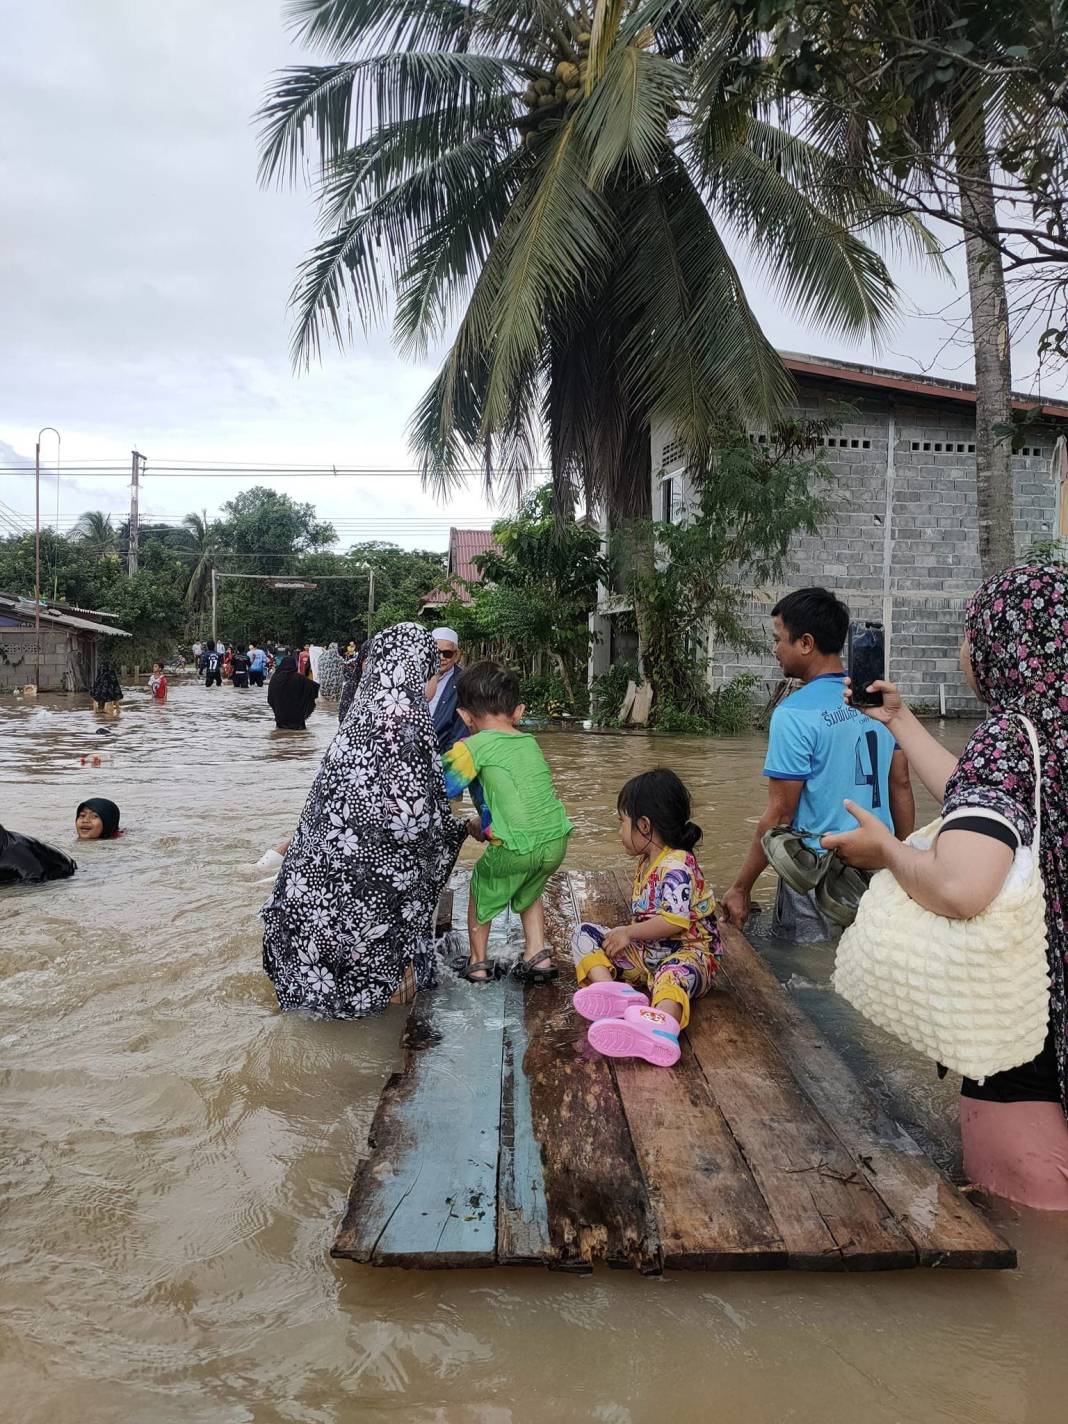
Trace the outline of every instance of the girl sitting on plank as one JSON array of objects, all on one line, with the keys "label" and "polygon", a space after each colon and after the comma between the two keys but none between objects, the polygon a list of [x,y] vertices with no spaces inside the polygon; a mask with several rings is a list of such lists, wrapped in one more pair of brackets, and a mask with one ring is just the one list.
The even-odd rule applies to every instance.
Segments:
[{"label": "girl sitting on plank", "polygon": [[590,1045],[608,1057],[639,1057],[658,1066],[670,1067],[680,1058],[679,1033],[689,1020],[691,999],[709,992],[716,972],[720,946],[713,895],[692,852],[703,832],[690,820],[691,802],[687,788],[673,771],[662,767],[630,779],[620,791],[617,804],[623,850],[638,861],[632,887],[632,923],[610,929],[597,924],[582,923],[571,938],[579,987],[572,1000],[577,1011],[592,1022],[588,1035]]}]

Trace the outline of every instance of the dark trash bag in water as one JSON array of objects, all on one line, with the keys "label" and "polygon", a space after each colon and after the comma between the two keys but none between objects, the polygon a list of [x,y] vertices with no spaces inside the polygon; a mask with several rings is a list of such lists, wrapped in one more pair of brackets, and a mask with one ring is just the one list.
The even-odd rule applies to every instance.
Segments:
[{"label": "dark trash bag in water", "polygon": [[77,868],[76,862],[63,852],[37,839],[6,830],[0,825],[0,885],[16,883],[40,883],[73,875]]}]

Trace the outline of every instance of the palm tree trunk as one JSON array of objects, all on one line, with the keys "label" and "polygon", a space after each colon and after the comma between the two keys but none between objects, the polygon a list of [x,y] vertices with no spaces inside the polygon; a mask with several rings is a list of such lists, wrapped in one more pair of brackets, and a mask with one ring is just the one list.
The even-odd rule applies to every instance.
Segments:
[{"label": "palm tree trunk", "polygon": [[1005,279],[1000,250],[983,234],[997,234],[998,223],[991,182],[989,154],[985,146],[974,140],[957,149],[957,172],[963,218],[975,362],[976,404],[976,474],[980,564],[984,578],[1012,564],[1015,559],[1014,499],[1012,465],[1012,435],[1011,352]]}]

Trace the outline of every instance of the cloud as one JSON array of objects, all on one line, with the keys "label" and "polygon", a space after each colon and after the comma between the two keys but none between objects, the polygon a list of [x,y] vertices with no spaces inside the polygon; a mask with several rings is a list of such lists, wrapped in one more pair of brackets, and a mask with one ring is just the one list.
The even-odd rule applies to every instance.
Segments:
[{"label": "cloud", "polygon": [[[145,501],[156,513],[217,506],[240,485],[199,480],[153,482],[152,461],[177,457],[410,466],[405,426],[433,371],[398,361],[384,332],[356,339],[353,350],[297,377],[290,368],[287,300],[299,262],[317,236],[309,192],[259,189],[254,115],[273,71],[303,59],[284,29],[281,0],[183,0],[179,6],[144,5],[143,0],[37,0],[7,13],[0,68],[5,104],[4,158],[5,260],[0,269],[5,361],[0,391],[0,431],[13,451],[30,451],[41,423],[61,428],[65,462],[106,457],[121,469],[114,478],[63,480],[60,505],[68,512],[126,507],[125,468],[135,443],[150,459]],[[412,484],[399,499],[397,486],[293,481],[294,490],[324,501],[324,513],[445,519],[435,500]],[[877,353],[798,323],[758,272],[748,271],[749,294],[772,339],[785,348],[871,360]],[[949,329],[944,321],[903,320],[882,364],[934,363],[945,373],[968,379],[967,351],[936,354]],[[906,288],[923,311],[944,305],[954,293],[925,275],[903,270]],[[23,475],[0,477],[0,499],[24,511],[33,505]],[[448,510],[458,520],[488,513],[479,491],[472,488]],[[1026,352],[1016,361],[1019,374],[1028,370]]]}]

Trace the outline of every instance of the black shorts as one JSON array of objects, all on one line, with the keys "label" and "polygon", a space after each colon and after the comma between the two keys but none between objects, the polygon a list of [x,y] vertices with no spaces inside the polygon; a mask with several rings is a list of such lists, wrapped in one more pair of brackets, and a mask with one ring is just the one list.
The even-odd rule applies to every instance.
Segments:
[{"label": "black shorts", "polygon": [[206,678],[206,686],[221,686],[222,676],[220,667],[217,667],[213,670],[208,668]]},{"label": "black shorts", "polygon": [[249,680],[250,674],[246,671],[235,671],[232,676],[232,683],[234,687],[247,688],[249,685]]},{"label": "black shorts", "polygon": [[249,675],[249,681],[251,686],[259,687],[263,687],[264,683],[264,672],[261,670],[250,670]]}]

